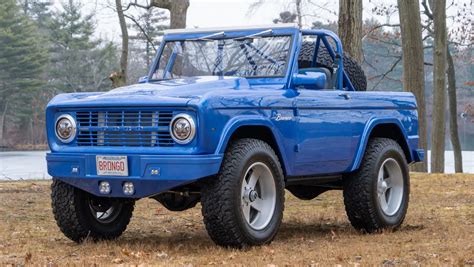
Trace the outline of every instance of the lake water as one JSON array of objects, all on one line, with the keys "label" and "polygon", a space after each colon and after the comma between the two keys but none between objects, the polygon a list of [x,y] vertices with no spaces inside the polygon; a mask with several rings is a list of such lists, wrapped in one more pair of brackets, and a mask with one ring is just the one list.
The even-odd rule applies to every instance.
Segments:
[{"label": "lake water", "polygon": [[[46,151],[12,151],[8,152],[0,152],[0,180],[17,180],[40,179],[48,179],[52,178],[47,173],[45,155]],[[463,162],[464,172],[469,173],[474,173],[474,151],[463,151]],[[454,173],[454,160],[452,151],[447,151],[445,155],[446,167],[446,173]]]}]

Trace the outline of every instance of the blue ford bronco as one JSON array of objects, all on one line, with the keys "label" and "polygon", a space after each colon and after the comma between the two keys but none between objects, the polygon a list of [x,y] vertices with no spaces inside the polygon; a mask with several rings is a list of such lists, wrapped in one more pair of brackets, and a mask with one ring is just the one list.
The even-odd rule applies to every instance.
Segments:
[{"label": "blue ford bronco", "polygon": [[265,244],[272,241],[282,221],[286,189],[300,199],[311,200],[327,190],[342,189],[348,219],[356,229],[369,233],[385,229],[397,229],[405,218],[409,200],[409,179],[408,164],[423,160],[424,152],[418,148],[418,123],[415,96],[406,92],[366,92],[367,80],[361,68],[352,58],[343,54],[341,42],[333,32],[322,30],[302,30],[287,24],[264,27],[171,30],[166,33],[148,75],[135,84],[106,92],[60,94],[50,101],[46,110],[48,140],[51,152],[46,155],[49,174],[53,177],[51,198],[54,216],[61,231],[70,239],[79,242],[87,238],[97,240],[117,238],[124,232],[132,216],[135,200],[152,197],[172,212],[186,210],[201,202],[205,227],[213,242],[226,247],[240,247]]}]

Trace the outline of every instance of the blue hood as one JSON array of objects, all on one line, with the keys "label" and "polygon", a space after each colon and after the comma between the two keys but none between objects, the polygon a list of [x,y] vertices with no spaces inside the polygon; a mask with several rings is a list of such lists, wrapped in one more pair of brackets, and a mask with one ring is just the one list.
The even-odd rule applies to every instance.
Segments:
[{"label": "blue hood", "polygon": [[48,105],[48,107],[67,107],[118,106],[185,106],[191,99],[199,100],[206,94],[215,90],[232,89],[248,89],[249,85],[246,78],[230,77],[202,76],[189,78],[168,80],[133,85],[122,87],[106,92],[60,94],[53,98]]}]

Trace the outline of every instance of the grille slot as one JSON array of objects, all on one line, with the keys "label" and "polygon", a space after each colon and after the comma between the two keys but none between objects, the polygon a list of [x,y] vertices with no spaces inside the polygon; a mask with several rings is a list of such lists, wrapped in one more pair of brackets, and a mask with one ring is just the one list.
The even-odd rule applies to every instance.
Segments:
[{"label": "grille slot", "polygon": [[174,146],[174,142],[169,132],[169,126],[173,115],[173,111],[167,110],[150,111],[144,110],[110,110],[105,111],[82,111],[76,112],[76,118],[78,126],[77,146],[120,146],[143,147],[152,147],[156,146],[165,147],[169,147]]}]

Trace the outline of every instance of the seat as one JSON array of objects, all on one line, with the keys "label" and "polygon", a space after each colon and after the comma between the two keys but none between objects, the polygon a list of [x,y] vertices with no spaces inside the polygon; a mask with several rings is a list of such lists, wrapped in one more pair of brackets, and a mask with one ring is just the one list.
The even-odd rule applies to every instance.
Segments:
[{"label": "seat", "polygon": [[321,73],[325,74],[326,77],[325,88],[315,88],[318,89],[332,89],[333,87],[332,78],[332,74],[330,70],[326,68],[322,67],[315,67],[313,68],[307,68],[299,69],[298,73],[301,74],[306,74],[309,72],[314,72]]}]

